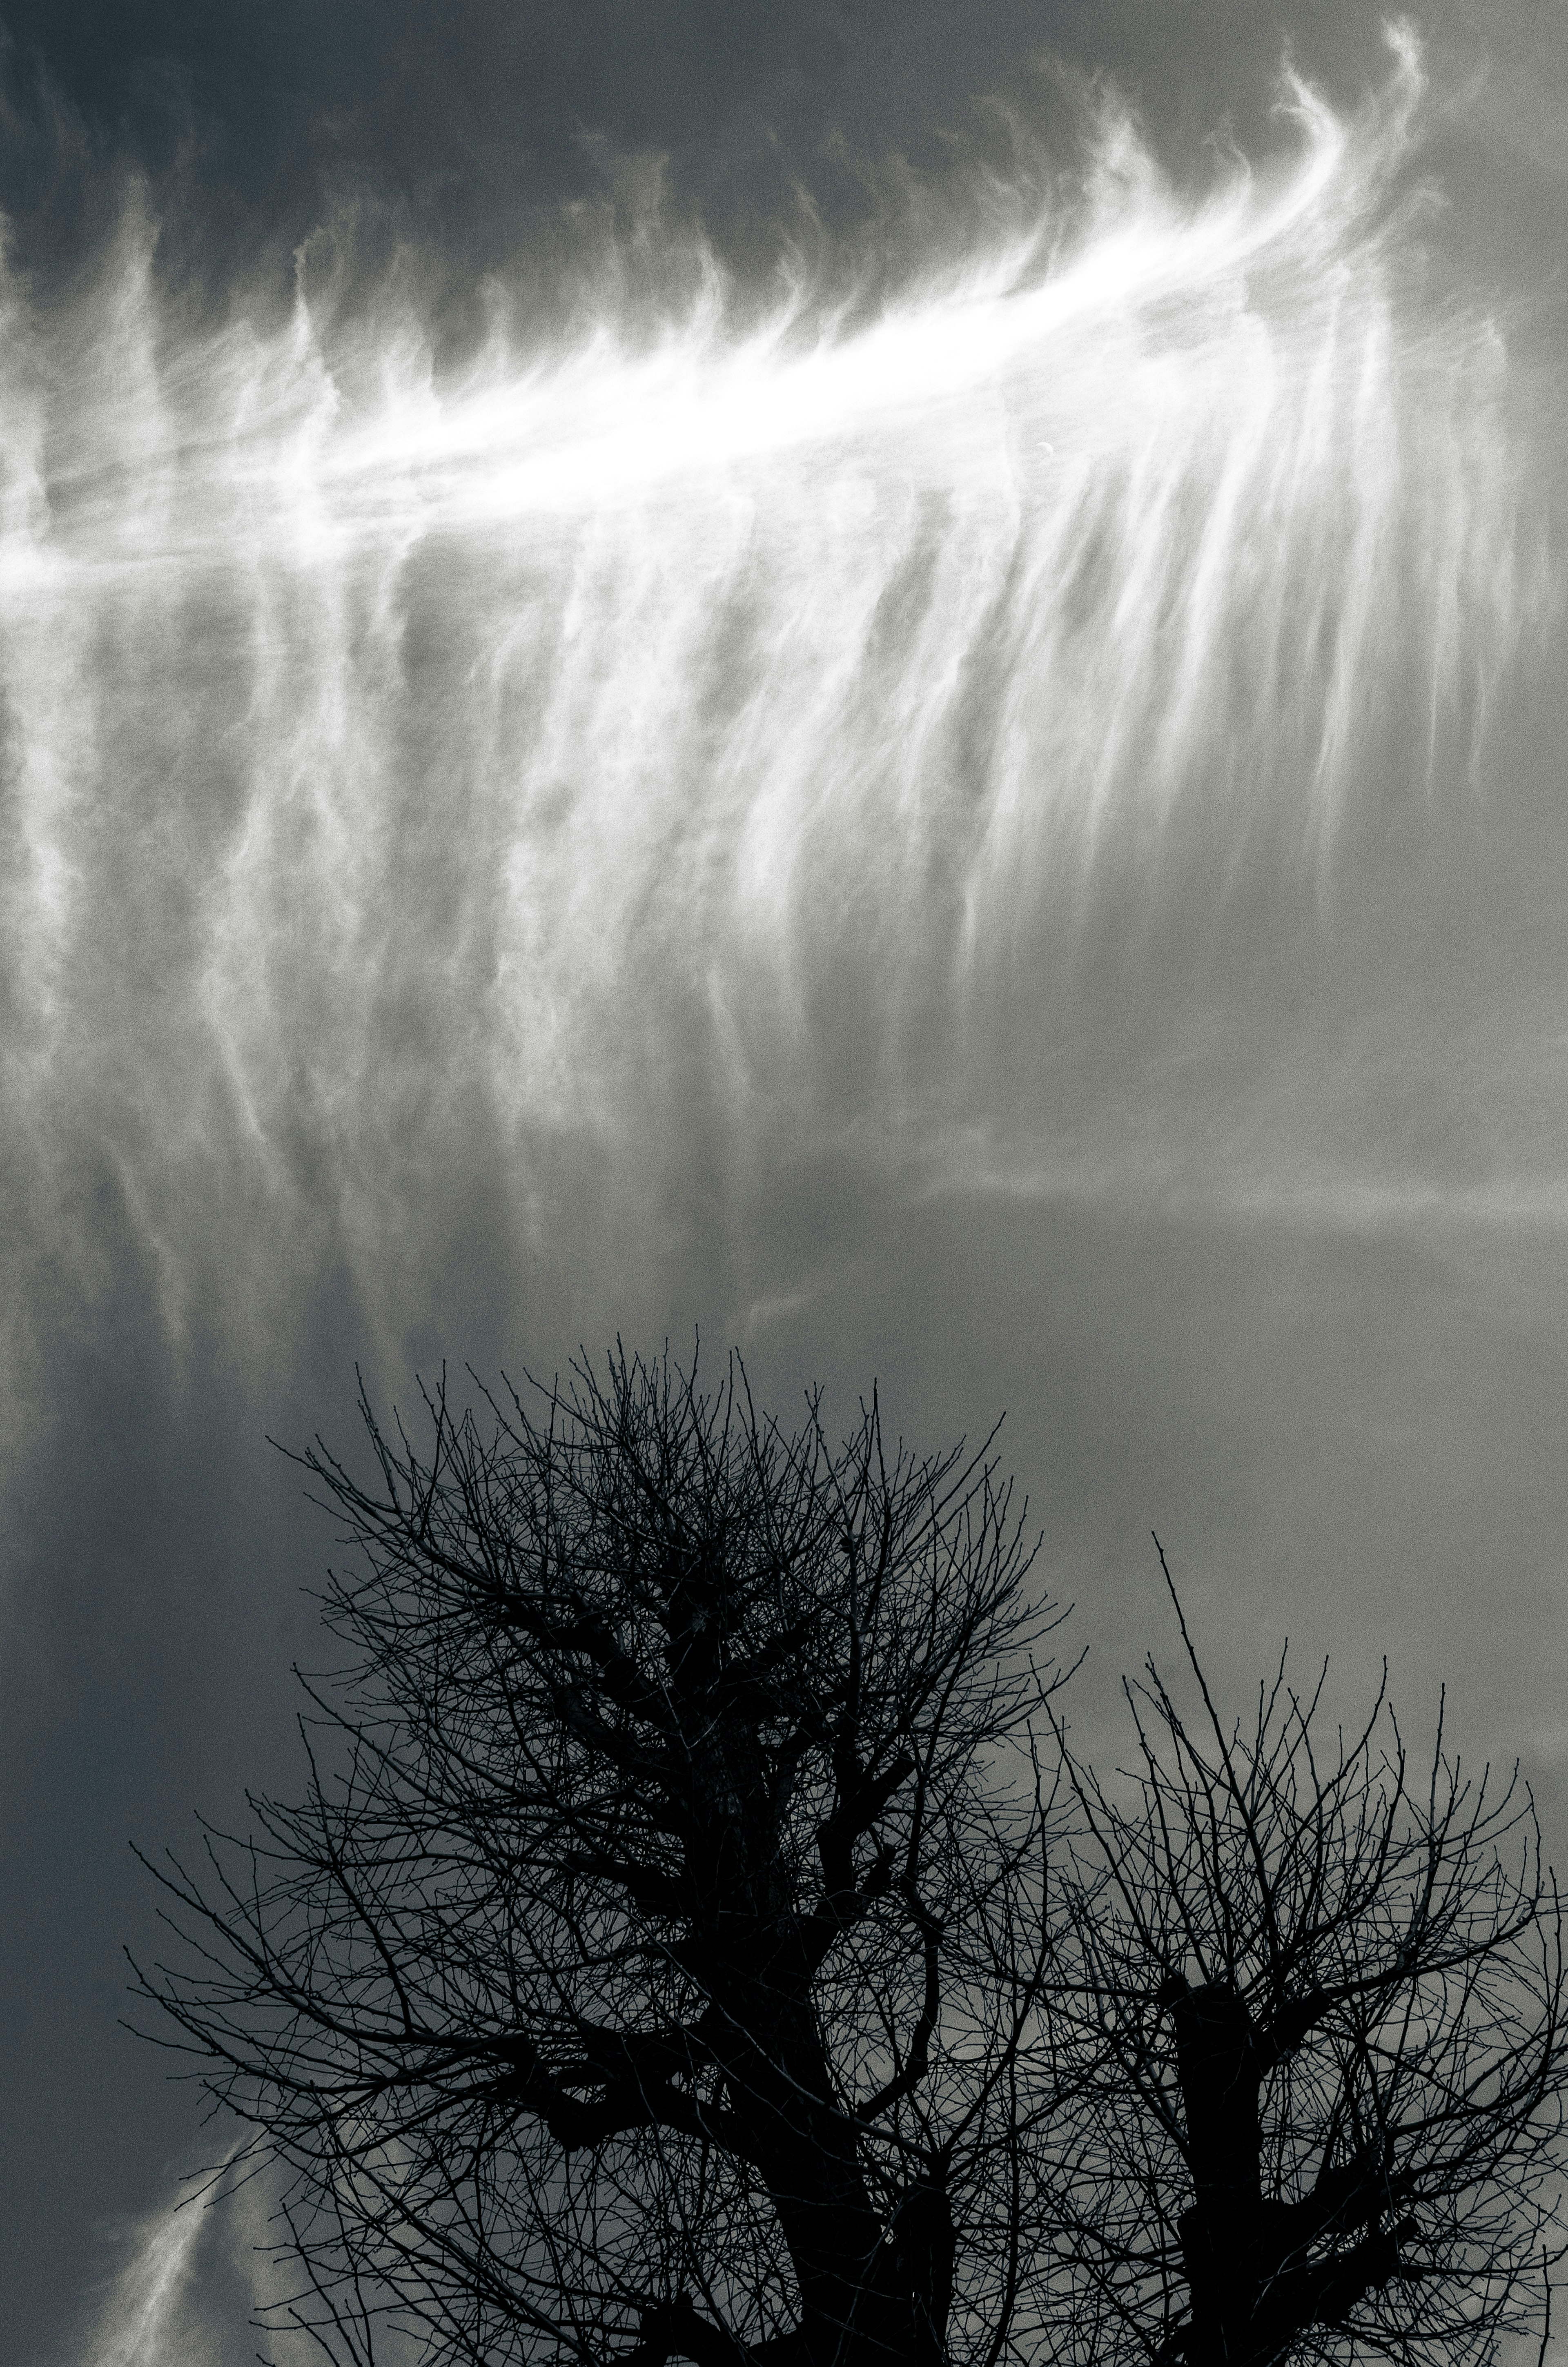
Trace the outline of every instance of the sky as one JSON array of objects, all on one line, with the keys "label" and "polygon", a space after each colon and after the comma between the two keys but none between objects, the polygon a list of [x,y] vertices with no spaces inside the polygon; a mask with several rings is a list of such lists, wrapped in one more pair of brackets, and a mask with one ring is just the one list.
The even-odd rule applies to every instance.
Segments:
[{"label": "sky", "polygon": [[1073,1612],[1078,1731],[1115,1752],[1115,1676],[1173,1642],[1150,1532],[1162,1537],[1218,1682],[1238,1708],[1285,1643],[1358,1703],[1385,1659],[1410,1732],[1446,1714],[1467,1757],[1526,1764],[1556,1848],[1567,1833],[1568,983],[1563,379],[1568,345],[1568,11],[1560,0],[1443,0],[1404,20],[1340,0],[858,0],[843,4],[0,1],[0,1460],[5,2354],[23,2367],[222,2367],[247,2359],[258,2202],[178,2213],[181,2179],[227,2148],[165,2058],[125,2034],[125,1945],[156,1954],[153,1896],[135,1862],[299,1779],[290,1667],[324,1657],[310,1594],[332,1540],[269,1440],[352,1443],[357,1366],[380,1402],[410,1402],[417,1372],[560,1371],[578,1350],[741,1347],[761,1397],[788,1415],[814,1381],[847,1417],[874,1380],[890,1423],[928,1448],[994,1424],[1041,1533],[1040,1579]]}]

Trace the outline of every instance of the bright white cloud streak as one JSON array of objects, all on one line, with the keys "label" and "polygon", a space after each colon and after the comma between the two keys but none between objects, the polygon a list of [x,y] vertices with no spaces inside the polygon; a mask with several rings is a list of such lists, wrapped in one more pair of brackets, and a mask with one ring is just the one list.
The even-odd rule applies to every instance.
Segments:
[{"label": "bright white cloud streak", "polygon": [[207,2214],[198,2203],[165,2214],[143,2232],[134,2255],[117,2282],[85,2355],[93,2367],[208,2367],[213,2356],[200,2338],[182,2327],[184,2301],[193,2275],[199,2241],[208,2225]]},{"label": "bright white cloud streak", "polygon": [[[79,2349],[84,2367],[234,2367],[235,2361],[263,2355],[254,2346],[264,2339],[267,2357],[283,2367],[320,2359],[319,2347],[296,2329],[274,2330],[260,2338],[251,2316],[278,2290],[271,2256],[277,2230],[254,2177],[216,2203],[199,2194],[146,2220],[136,2233],[133,2249],[97,2313],[94,2329]],[[395,2334],[386,2337],[385,2367],[411,2367],[412,2351]]]},{"label": "bright white cloud streak", "polygon": [[870,306],[800,284],[760,321],[710,268],[665,321],[586,279],[571,333],[541,350],[511,326],[457,374],[432,368],[415,309],[301,303],[288,323],[193,333],[159,296],[134,224],[94,291],[62,315],[8,289],[0,379],[0,669],[8,741],[3,845],[8,1092],[30,1148],[17,1162],[27,1234],[91,1274],[93,1177],[109,1173],[154,1258],[176,1329],[194,1283],[244,1300],[324,1223],[371,1270],[461,1138],[514,1147],[510,1195],[527,1218],[530,1143],[593,1139],[611,1163],[655,1173],[670,1101],[695,1064],[734,1134],[873,1120],[892,1141],[985,1118],[996,1029],[1039,1003],[1040,946],[1073,932],[1108,879],[1153,896],[1177,844],[1220,870],[1259,842],[1319,893],[1367,785],[1462,787],[1542,579],[1524,535],[1502,339],[1430,281],[1418,53],[1400,36],[1386,86],[1346,120],[1301,85],[1287,91],[1275,163],[1221,163],[1208,195],[1178,194],[1123,119],[1101,118],[1080,178],[975,198],[969,249]]}]

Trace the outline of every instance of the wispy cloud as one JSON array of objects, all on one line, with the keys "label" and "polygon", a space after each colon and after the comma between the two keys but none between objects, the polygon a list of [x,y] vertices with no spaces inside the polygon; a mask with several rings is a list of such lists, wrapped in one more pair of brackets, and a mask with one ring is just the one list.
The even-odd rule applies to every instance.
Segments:
[{"label": "wispy cloud", "polygon": [[672,291],[662,320],[626,275],[585,263],[573,331],[540,348],[498,306],[492,341],[460,373],[437,371],[415,297],[345,308],[304,285],[292,319],[192,333],[161,297],[135,221],[76,310],[45,316],[7,290],[6,503],[0,527],[4,684],[17,761],[0,831],[13,1012],[6,1087],[27,1139],[17,1180],[54,1254],[92,1275],[85,1173],[105,1159],[176,1340],[196,1303],[251,1338],[285,1321],[302,1272],[334,1244],[375,1297],[444,1161],[507,1156],[517,1228],[549,1144],[587,1144],[631,1198],[688,1141],[686,1101],[706,1096],[729,1160],[870,1119],[903,1158],[960,1107],[1006,1092],[1007,1051],[1061,948],[1130,891],[1154,915],[1262,843],[1307,899],[1367,791],[1467,782],[1487,703],[1538,599],[1500,335],[1483,308],[1424,291],[1423,66],[1402,32],[1386,85],[1344,119],[1300,81],[1282,86],[1280,151],[1256,169],[1230,158],[1199,195],[1172,186],[1127,117],[1099,108],[1075,169],[976,189],[967,238],[875,296],[804,272],[769,314],[739,305],[711,257],[640,248],[642,277]]},{"label": "wispy cloud", "polygon": [[199,2202],[165,2212],[138,2231],[131,2258],[115,2283],[83,2355],[89,2367],[216,2367],[215,2356],[199,2331],[185,2323],[184,2306],[210,2218]]}]

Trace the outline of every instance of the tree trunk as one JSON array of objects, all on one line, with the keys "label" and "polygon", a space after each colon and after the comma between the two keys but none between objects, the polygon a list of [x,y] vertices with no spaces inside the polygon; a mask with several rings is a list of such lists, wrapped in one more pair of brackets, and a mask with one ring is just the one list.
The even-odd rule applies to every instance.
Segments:
[{"label": "tree trunk", "polygon": [[1241,2367],[1254,2356],[1263,2214],[1260,2178],[1259,2075],[1251,2018],[1244,2002],[1223,1983],[1176,1993],[1172,2001],[1179,2080],[1184,2102],[1194,2201],[1178,2222],[1191,2307],[1187,2367]]}]

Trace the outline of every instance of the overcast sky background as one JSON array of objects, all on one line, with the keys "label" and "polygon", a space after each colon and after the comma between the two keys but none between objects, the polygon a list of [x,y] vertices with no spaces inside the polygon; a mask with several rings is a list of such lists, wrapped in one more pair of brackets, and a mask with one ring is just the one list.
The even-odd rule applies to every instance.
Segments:
[{"label": "overcast sky background", "polygon": [[1079,1716],[1104,1732],[1115,1671],[1171,1643],[1148,1534],[1160,1531],[1220,1677],[1238,1704],[1281,1645],[1335,1655],[1348,1699],[1385,1657],[1417,1733],[1444,1682],[1466,1752],[1526,1760],[1561,1847],[1568,1758],[1568,1144],[1562,384],[1568,357],[1568,12],[1559,0],[1439,0],[1394,42],[1361,0],[793,4],[1,1],[0,860],[5,1200],[0,2252],[6,2360],[188,2367],[248,2359],[247,2225],[167,2216],[201,2146],[194,2096],[121,2032],[124,1942],[150,1946],[152,1902],[131,1860],[296,1779],[289,1665],[316,1654],[308,1585],[328,1541],[266,1438],[351,1440],[354,1373],[406,1401],[415,1368],[556,1369],[583,1343],[740,1345],[770,1403],[818,1379],[846,1410],[875,1376],[895,1425],[930,1446],[995,1421],[1045,1535],[1041,1571],[1091,1650]]}]

